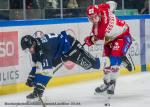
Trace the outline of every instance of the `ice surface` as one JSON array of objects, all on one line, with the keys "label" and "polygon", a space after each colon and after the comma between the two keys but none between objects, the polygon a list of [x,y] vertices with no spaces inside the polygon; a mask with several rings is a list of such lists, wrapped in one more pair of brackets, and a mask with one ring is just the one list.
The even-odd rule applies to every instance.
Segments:
[{"label": "ice surface", "polygon": [[[94,93],[94,89],[102,83],[102,79],[99,80],[89,81],[88,81],[75,84],[58,87],[47,89],[46,90],[43,98],[44,102],[49,103],[46,107],[104,107],[105,99],[104,101],[104,96],[95,96]],[[109,107],[150,107],[150,72],[144,72],[140,73],[126,76],[121,76],[119,77],[117,82],[115,94],[110,101],[111,106]],[[26,101],[25,97],[31,91],[27,91],[29,92],[26,92],[14,94],[2,96],[0,96],[0,107],[43,107],[40,105],[5,105],[5,103],[25,103]],[[56,104],[60,104],[61,105],[56,105]],[[67,105],[62,105],[65,104]]]}]

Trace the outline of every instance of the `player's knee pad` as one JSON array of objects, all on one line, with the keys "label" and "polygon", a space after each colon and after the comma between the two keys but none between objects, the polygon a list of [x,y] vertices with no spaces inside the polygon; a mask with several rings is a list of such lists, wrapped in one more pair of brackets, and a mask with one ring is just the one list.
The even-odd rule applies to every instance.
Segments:
[{"label": "player's knee pad", "polygon": [[110,73],[111,71],[111,67],[105,67],[104,70],[103,70],[105,75]]},{"label": "player's knee pad", "polygon": [[111,81],[112,80],[116,80],[119,75],[119,66],[115,65],[117,66],[112,66],[104,69],[104,75],[105,73],[104,77],[104,80]]},{"label": "player's knee pad", "polygon": [[119,66],[115,65],[117,66],[112,66],[111,68],[112,72],[111,70],[111,77],[110,75],[111,79],[112,80],[116,80],[118,78],[119,74]]}]

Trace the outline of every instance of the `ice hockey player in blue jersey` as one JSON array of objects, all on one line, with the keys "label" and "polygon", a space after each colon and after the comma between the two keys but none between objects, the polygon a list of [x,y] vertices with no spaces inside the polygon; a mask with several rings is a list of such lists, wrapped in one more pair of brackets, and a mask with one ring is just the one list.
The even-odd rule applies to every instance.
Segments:
[{"label": "ice hockey player in blue jersey", "polygon": [[[25,98],[30,99],[38,98],[38,96],[42,96],[46,86],[49,81],[53,76],[53,69],[59,65],[60,64],[69,60],[84,68],[86,70],[91,68],[96,69],[100,69],[100,62],[99,58],[96,58],[86,51],[84,49],[78,40],[67,34],[66,31],[63,31],[59,34],[53,34],[55,33],[46,34],[43,36],[39,38],[34,38],[34,37],[30,35],[26,35],[21,38],[21,46],[23,50],[29,49],[28,50],[32,56],[32,61],[36,64],[34,65],[33,66],[31,72],[30,72],[27,80],[26,85],[30,87],[34,87],[34,91]],[[105,66],[107,65],[106,63]]]}]

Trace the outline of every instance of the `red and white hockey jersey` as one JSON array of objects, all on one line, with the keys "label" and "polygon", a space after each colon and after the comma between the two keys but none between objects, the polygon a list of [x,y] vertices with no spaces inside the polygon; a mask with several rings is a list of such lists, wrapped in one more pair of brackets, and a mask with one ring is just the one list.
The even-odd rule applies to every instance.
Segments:
[{"label": "red and white hockey jersey", "polygon": [[102,4],[98,5],[98,7],[100,11],[101,16],[101,20],[99,21],[97,25],[93,25],[92,30],[93,35],[95,36],[97,40],[104,40],[105,37],[109,39],[109,40],[113,40],[117,38],[121,38],[126,35],[129,35],[129,28],[126,22],[117,18],[113,13],[114,12],[110,11],[110,7],[109,4]]}]

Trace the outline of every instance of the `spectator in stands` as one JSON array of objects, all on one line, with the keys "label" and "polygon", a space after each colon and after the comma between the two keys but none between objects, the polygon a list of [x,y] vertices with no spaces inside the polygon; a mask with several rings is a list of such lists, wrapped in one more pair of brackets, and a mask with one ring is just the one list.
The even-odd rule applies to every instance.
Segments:
[{"label": "spectator in stands", "polygon": [[140,14],[148,14],[149,12],[149,5],[148,0],[145,0],[144,5],[145,6],[141,9]]},{"label": "spectator in stands", "polygon": [[58,0],[47,0],[47,4],[48,2],[47,7],[52,8],[58,8]]},{"label": "spectator in stands", "polygon": [[26,8],[29,9],[40,9],[44,7],[44,1],[42,0],[26,0]]},{"label": "spectator in stands", "polygon": [[76,0],[69,0],[67,6],[67,8],[78,8],[78,4]]},{"label": "spectator in stands", "polygon": [[32,9],[33,5],[32,7],[32,3],[31,0],[26,0],[26,8],[28,9]]}]

